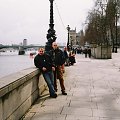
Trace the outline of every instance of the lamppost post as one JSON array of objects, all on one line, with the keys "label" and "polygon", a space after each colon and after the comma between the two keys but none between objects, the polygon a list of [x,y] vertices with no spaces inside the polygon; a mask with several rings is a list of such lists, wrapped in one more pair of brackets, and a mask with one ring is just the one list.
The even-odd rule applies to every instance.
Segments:
[{"label": "lamppost post", "polygon": [[115,53],[117,53],[117,44],[118,46],[117,41],[117,14],[116,12],[116,16],[115,20],[116,18],[115,23],[115,30],[116,28],[115,32],[116,30],[115,41],[115,46],[116,44],[115,49]]},{"label": "lamppost post", "polygon": [[48,41],[47,43],[46,41],[45,50],[46,52],[50,51],[52,48],[52,43],[55,42],[56,38],[55,30],[54,29],[54,25],[53,12],[53,1],[55,0],[49,0],[50,2],[50,22],[48,32],[46,37]]},{"label": "lamppost post", "polygon": [[119,16],[118,9],[119,11],[118,4],[118,0],[115,0],[116,7],[115,8],[116,13],[115,16],[115,27],[116,31],[115,29],[116,33],[115,32],[116,36],[115,34],[116,38],[115,36],[115,42],[116,46],[115,49],[115,53],[119,52],[117,51],[118,45],[118,30],[117,32],[118,28],[117,24]]},{"label": "lamppost post", "polygon": [[68,37],[67,46],[68,52],[70,50],[69,41],[69,34],[70,28],[68,24],[67,28],[68,32]]}]

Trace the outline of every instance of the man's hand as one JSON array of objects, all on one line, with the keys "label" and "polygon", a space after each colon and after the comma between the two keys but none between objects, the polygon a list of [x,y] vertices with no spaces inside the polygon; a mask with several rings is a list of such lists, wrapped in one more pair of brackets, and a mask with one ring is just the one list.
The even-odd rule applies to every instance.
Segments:
[{"label": "man's hand", "polygon": [[44,67],[41,69],[44,71],[48,70]]},{"label": "man's hand", "polygon": [[55,71],[55,67],[52,67],[52,70]]}]

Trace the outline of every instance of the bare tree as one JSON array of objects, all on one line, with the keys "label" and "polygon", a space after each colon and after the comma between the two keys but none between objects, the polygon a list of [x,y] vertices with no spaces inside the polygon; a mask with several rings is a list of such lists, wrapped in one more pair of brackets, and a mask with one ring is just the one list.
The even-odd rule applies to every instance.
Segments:
[{"label": "bare tree", "polygon": [[[111,44],[110,42],[110,38],[111,38],[113,49],[114,51],[114,47],[116,43],[117,45],[117,31],[116,33],[117,29],[118,15],[119,12],[120,14],[120,0],[96,0],[94,10],[92,10],[92,11],[88,13],[88,16],[86,21],[88,22],[88,26],[86,30],[85,29],[85,33],[84,40],[89,42],[90,43],[94,42],[99,45],[107,45]],[[108,32],[109,33],[111,37],[108,36]]]}]

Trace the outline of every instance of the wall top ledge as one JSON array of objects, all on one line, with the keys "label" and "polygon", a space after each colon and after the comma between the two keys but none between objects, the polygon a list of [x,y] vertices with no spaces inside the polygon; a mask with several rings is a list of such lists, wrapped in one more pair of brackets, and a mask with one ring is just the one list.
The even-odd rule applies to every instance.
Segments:
[{"label": "wall top ledge", "polygon": [[0,78],[0,97],[1,97],[12,90],[19,86],[25,82],[38,74],[40,74],[39,68],[38,70],[36,67],[30,67],[32,68],[28,68],[15,73],[9,75],[2,78]]}]

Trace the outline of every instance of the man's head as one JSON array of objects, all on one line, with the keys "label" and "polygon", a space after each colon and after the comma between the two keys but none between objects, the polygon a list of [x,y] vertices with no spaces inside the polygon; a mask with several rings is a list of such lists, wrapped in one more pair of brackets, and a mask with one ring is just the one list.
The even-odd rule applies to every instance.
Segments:
[{"label": "man's head", "polygon": [[44,53],[44,48],[39,48],[38,50],[38,54],[41,55],[45,54]]},{"label": "man's head", "polygon": [[64,47],[64,50],[67,51],[67,47]]},{"label": "man's head", "polygon": [[54,50],[58,48],[58,46],[56,42],[54,42],[53,41],[52,46]]}]

